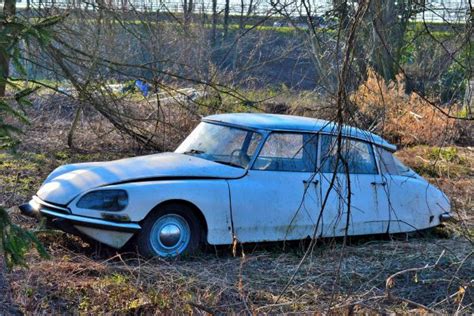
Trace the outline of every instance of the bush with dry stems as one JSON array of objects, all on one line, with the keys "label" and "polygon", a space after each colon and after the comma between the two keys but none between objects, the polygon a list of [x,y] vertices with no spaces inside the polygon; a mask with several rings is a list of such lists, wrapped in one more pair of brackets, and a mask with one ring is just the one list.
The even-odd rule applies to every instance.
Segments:
[{"label": "bush with dry stems", "polygon": [[440,145],[457,140],[458,134],[454,119],[447,116],[436,108],[424,98],[414,92],[407,94],[405,87],[406,80],[403,75],[399,74],[394,81],[387,83],[374,71],[369,69],[366,81],[362,84],[351,94],[350,99],[356,109],[356,121],[362,127],[378,133],[394,143],[402,146],[419,144]]}]

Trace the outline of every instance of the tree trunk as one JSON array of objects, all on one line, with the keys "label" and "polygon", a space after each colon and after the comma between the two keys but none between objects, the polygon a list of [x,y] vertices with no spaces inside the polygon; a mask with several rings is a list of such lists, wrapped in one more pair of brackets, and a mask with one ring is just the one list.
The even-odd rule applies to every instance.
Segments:
[{"label": "tree trunk", "polygon": [[229,21],[230,5],[230,0],[226,0],[225,4],[224,15],[224,39],[227,38],[229,25]]},{"label": "tree trunk", "polygon": [[373,52],[371,63],[374,68],[386,81],[394,79],[398,71],[398,66],[401,55],[401,50],[404,44],[404,37],[410,18],[416,12],[413,7],[414,3],[401,1],[395,2],[391,0],[382,0],[378,1],[372,1],[370,9],[373,26]]},{"label": "tree trunk", "polygon": [[82,111],[82,104],[77,107],[73,121],[67,136],[67,144],[70,149],[73,149],[74,147],[74,143],[73,143],[75,131],[76,130],[79,123]]},{"label": "tree trunk", "polygon": [[212,27],[211,36],[211,40],[213,47],[216,43],[216,39],[217,33],[216,35],[217,19],[217,0],[212,0]]},{"label": "tree trunk", "polygon": [[188,0],[184,0],[183,3],[183,21],[185,25],[187,24],[187,20],[188,4]]},{"label": "tree trunk", "polygon": [[[6,90],[6,82],[9,75],[9,70],[10,58],[8,52],[0,52],[0,97],[4,97]],[[3,21],[0,21],[0,33],[4,33],[4,29],[7,24],[12,22],[16,14],[16,0],[5,0],[3,8],[3,17],[4,17]],[[3,34],[8,38],[9,34]]]},{"label": "tree trunk", "polygon": [[474,80],[468,80],[466,87],[465,94],[463,102],[466,110],[467,117],[473,117],[474,119]]},{"label": "tree trunk", "polygon": [[194,10],[194,5],[193,0],[188,0],[188,10],[187,15],[188,13],[188,18],[191,18],[192,14]]},{"label": "tree trunk", "polygon": [[349,22],[349,12],[347,2],[347,0],[333,0],[333,6],[335,13],[336,17],[338,18],[344,29],[348,26]]},{"label": "tree trunk", "polygon": [[183,5],[183,13],[184,25],[187,26],[189,25],[191,17],[193,10],[193,0],[184,0]]},{"label": "tree trunk", "polygon": [[239,28],[241,32],[244,30],[244,17],[245,5],[245,1],[243,0],[241,0],[241,4],[239,22]]}]

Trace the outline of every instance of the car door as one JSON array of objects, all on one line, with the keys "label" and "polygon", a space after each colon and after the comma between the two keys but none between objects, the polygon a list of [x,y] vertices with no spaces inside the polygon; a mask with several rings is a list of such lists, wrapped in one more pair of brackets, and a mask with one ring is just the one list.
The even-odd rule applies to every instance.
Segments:
[{"label": "car door", "polygon": [[[347,228],[347,235],[358,235],[383,233],[387,230],[388,207],[385,187],[386,183],[378,171],[372,145],[370,143],[343,137],[341,144],[340,159],[338,158],[337,140],[335,136],[321,135],[321,142],[320,180],[321,186],[321,235],[325,237],[344,236]],[[343,162],[347,162],[349,173],[348,175]]]},{"label": "car door", "polygon": [[317,135],[306,133],[292,133],[274,132],[269,135],[253,165],[244,178],[228,181],[230,189],[232,214],[235,237],[241,242],[252,242],[301,239],[313,234],[315,219],[318,212],[319,203],[317,190],[319,185],[315,171],[317,148]]}]

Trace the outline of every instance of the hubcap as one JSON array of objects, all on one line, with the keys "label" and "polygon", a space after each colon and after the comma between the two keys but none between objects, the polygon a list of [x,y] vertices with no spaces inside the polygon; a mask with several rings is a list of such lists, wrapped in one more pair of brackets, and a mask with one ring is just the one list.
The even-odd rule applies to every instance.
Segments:
[{"label": "hubcap", "polygon": [[150,234],[150,243],[154,251],[158,256],[167,257],[172,257],[181,254],[187,247],[190,241],[191,235],[191,231],[188,223],[182,216],[175,214],[167,214],[157,219],[153,225]]},{"label": "hubcap", "polygon": [[159,236],[160,240],[163,245],[167,247],[171,247],[175,246],[178,242],[181,236],[181,232],[178,226],[174,224],[166,224],[168,225],[164,225],[160,231]]}]

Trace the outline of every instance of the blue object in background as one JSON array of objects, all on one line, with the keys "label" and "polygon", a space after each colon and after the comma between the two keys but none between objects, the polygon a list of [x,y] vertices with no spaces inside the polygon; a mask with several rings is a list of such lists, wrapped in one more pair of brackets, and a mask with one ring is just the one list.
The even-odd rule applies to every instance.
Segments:
[{"label": "blue object in background", "polygon": [[147,97],[149,92],[149,85],[145,82],[141,80],[136,80],[135,83],[136,87],[142,92],[143,96]]}]

